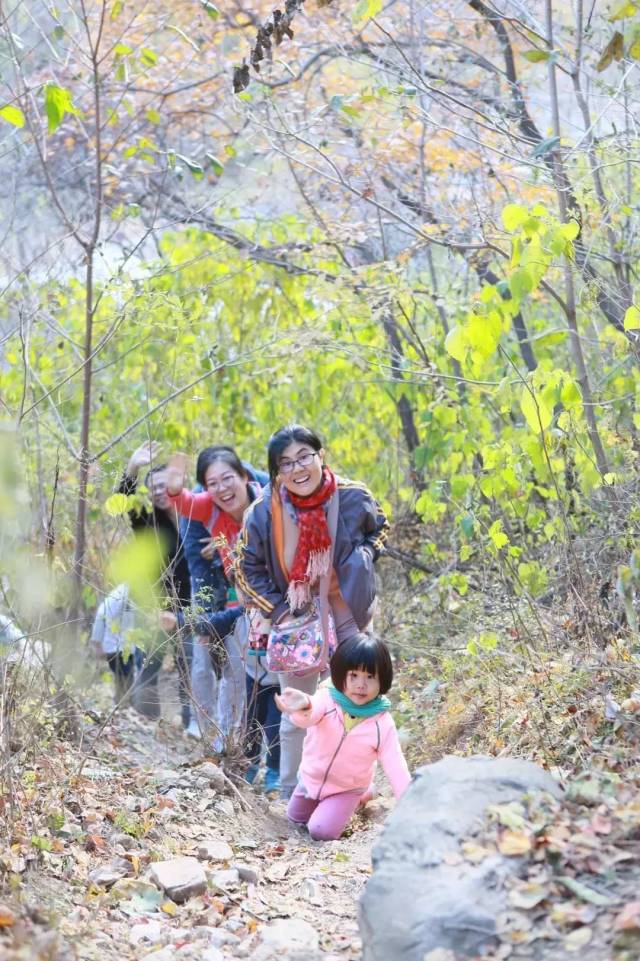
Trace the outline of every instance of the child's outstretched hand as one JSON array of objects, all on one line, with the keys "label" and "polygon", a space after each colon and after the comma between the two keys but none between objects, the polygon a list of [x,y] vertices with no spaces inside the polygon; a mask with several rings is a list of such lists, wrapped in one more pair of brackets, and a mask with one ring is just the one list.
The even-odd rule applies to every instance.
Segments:
[{"label": "child's outstretched hand", "polygon": [[280,710],[285,713],[290,713],[298,711],[303,711],[311,708],[311,701],[308,695],[291,687],[286,687],[281,694],[275,696],[275,701]]}]

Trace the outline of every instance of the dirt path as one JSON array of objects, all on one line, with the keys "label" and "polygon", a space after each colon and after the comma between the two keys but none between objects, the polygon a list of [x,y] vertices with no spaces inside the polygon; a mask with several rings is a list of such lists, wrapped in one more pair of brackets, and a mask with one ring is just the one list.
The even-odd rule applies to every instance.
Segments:
[{"label": "dirt path", "polygon": [[[6,873],[4,907],[0,906],[0,956],[12,959],[37,957],[94,961],[147,958],[156,961],[178,958],[220,961],[225,958],[275,958],[297,945],[291,956],[311,961],[354,961],[361,956],[356,919],[358,897],[369,875],[371,849],[391,802],[383,796],[355,818],[349,835],[337,842],[318,843],[286,821],[283,802],[267,799],[236,778],[211,787],[211,768],[202,766],[202,750],[171,725],[146,722],[129,709],[119,714],[95,740],[89,727],[83,753],[60,747],[53,756],[42,756],[27,773],[16,799],[22,814],[19,827],[0,850]],[[206,873],[207,889],[180,904],[161,894],[148,878],[153,863],[187,856],[196,859]],[[197,850],[209,841],[209,858]]]}]

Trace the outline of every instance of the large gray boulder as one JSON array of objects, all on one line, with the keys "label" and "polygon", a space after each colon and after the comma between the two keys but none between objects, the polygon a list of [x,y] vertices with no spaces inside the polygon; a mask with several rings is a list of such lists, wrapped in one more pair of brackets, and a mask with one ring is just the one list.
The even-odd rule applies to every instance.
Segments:
[{"label": "large gray boulder", "polygon": [[507,907],[503,880],[518,867],[518,859],[497,854],[476,863],[459,859],[460,842],[478,830],[488,805],[507,803],[541,791],[557,797],[562,793],[550,775],[529,761],[478,756],[467,758],[449,756],[417,770],[415,780],[397,806],[373,852],[374,871],[359,905],[360,930],[363,943],[363,961],[422,961],[427,953],[437,948],[448,949],[461,956],[477,956],[496,944],[496,916]]}]

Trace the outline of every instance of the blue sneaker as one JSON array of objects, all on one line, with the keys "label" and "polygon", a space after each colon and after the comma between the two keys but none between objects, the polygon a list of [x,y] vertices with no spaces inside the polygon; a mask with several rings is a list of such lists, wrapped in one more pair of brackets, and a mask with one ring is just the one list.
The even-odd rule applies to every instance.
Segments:
[{"label": "blue sneaker", "polygon": [[280,792],[280,783],[279,770],[270,768],[267,768],[264,779],[264,789],[265,793]]},{"label": "blue sneaker", "polygon": [[259,766],[255,764],[251,764],[245,773],[244,778],[249,784],[253,784],[259,770]]}]

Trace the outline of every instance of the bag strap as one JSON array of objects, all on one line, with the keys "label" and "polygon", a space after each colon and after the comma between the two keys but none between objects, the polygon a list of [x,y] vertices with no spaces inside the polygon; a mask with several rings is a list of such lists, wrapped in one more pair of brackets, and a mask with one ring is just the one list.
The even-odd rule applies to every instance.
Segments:
[{"label": "bag strap", "polygon": [[329,503],[327,515],[327,524],[331,540],[330,556],[328,570],[321,578],[319,584],[319,596],[323,604],[328,597],[333,570],[333,562],[337,529],[339,502],[339,491],[336,489]]},{"label": "bag strap", "polygon": [[328,661],[328,622],[330,607],[328,600],[333,570],[333,562],[338,523],[339,503],[339,493],[337,488],[330,501],[327,514],[327,524],[331,539],[330,558],[327,573],[320,578],[319,595],[320,622],[324,639],[323,662],[321,666],[321,671],[326,669]]}]

